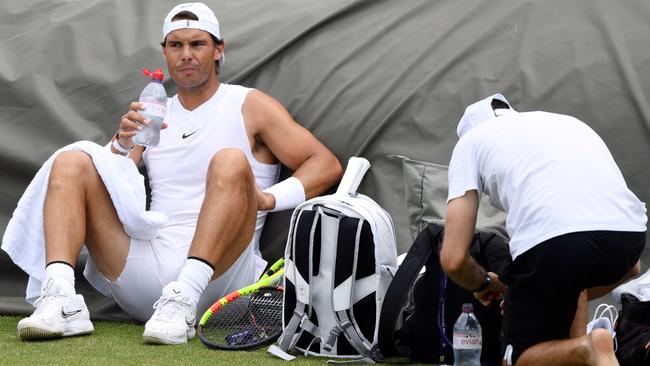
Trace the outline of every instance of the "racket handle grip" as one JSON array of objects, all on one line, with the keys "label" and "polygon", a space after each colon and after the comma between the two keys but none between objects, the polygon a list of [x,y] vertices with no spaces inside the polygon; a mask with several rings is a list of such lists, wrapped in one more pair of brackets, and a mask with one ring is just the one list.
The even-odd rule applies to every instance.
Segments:
[{"label": "racket handle grip", "polygon": [[338,195],[352,196],[356,194],[358,188],[366,173],[370,167],[370,163],[367,159],[359,157],[351,157],[348,162],[345,172],[335,194]]}]

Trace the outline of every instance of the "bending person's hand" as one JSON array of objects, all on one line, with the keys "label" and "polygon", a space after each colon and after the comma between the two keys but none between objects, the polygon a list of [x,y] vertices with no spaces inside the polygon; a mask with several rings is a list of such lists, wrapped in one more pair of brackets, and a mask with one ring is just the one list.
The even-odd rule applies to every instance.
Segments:
[{"label": "bending person's hand", "polygon": [[487,272],[491,279],[489,286],[484,290],[480,292],[474,292],[474,297],[480,301],[484,306],[488,306],[494,301],[502,299],[503,295],[507,288],[506,285],[501,282],[498,275],[492,272]]}]

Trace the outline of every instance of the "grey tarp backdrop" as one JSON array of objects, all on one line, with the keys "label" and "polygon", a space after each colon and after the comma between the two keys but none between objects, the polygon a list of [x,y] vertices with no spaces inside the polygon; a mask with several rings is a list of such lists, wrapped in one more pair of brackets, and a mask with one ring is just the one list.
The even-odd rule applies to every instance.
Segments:
[{"label": "grey tarp backdrop", "polygon": [[[494,92],[503,92],[518,110],[545,110],[574,115],[589,124],[604,138],[631,188],[644,201],[650,201],[650,3],[646,0],[614,1],[393,0],[205,0],[219,18],[227,47],[221,80],[258,88],[279,99],[299,122],[327,144],[343,162],[355,155],[367,157],[373,166],[360,191],[372,196],[392,214],[396,225],[400,253],[406,250],[411,242],[400,160],[388,160],[388,154],[398,154],[419,160],[447,164],[456,139],[456,125],[466,105]],[[163,67],[160,45],[162,20],[175,1],[95,0],[80,1],[48,0],[3,0],[0,4],[0,226],[3,231],[20,196],[43,161],[59,147],[81,139],[105,143],[116,130],[119,119],[146,83],[137,69]],[[18,313],[30,310],[23,302],[25,277],[2,253],[0,275],[0,313]],[[281,254],[289,214],[272,214],[262,241],[265,256]],[[95,296],[90,301],[95,317],[120,318],[124,315],[110,303]],[[176,89],[172,82],[164,82],[170,96]]]}]

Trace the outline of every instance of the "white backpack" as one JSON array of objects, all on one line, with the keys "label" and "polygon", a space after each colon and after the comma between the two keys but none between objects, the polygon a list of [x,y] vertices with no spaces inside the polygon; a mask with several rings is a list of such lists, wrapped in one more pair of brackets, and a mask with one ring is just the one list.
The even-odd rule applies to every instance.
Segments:
[{"label": "white backpack", "polygon": [[273,345],[269,351],[283,358],[290,357],[285,353],[296,349],[306,354],[334,358],[352,358],[369,360],[371,349],[377,344],[379,319],[385,293],[397,269],[396,256],[396,242],[392,220],[388,213],[370,198],[355,192],[370,165],[365,158],[351,157],[343,178],[335,194],[311,199],[298,206],[293,212],[285,254],[285,280],[283,332],[278,342],[279,349]]}]

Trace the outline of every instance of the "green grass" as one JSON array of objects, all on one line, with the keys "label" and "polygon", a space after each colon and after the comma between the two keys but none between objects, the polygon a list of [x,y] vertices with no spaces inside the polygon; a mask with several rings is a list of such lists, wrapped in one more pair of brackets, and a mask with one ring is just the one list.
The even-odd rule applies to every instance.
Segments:
[{"label": "green grass", "polygon": [[[92,335],[65,338],[57,340],[33,342],[22,342],[17,335],[16,326],[21,317],[0,316],[0,365],[166,365],[229,365],[233,366],[254,365],[287,365],[286,361],[281,360],[267,353],[265,348],[254,351],[219,351],[207,349],[196,337],[186,345],[165,346],[144,344],[142,340],[143,326],[127,323],[94,321],[95,331]],[[326,359],[299,357],[290,364],[311,365],[326,365]]]}]

